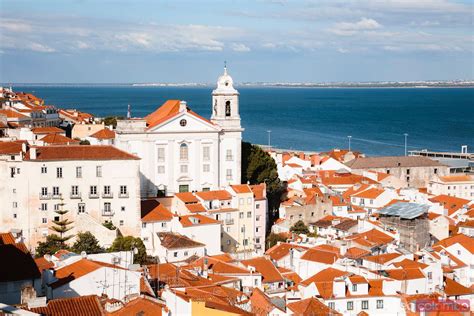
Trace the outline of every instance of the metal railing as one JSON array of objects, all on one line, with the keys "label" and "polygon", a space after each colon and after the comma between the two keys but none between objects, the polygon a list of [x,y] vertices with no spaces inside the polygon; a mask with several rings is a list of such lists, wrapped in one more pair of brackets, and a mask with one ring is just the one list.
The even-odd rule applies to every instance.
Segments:
[{"label": "metal railing", "polygon": [[70,194],[70,198],[73,199],[80,199],[81,197],[81,193],[79,192],[71,192]]},{"label": "metal railing", "polygon": [[89,198],[94,199],[99,198],[99,194],[97,193],[89,193]]},{"label": "metal railing", "polygon": [[128,192],[126,193],[119,193],[119,198],[128,198],[129,197],[129,193]]},{"label": "metal railing", "polygon": [[110,210],[103,209],[102,212],[102,216],[112,216],[114,215],[114,211],[109,209]]},{"label": "metal railing", "polygon": [[39,199],[42,200],[44,200],[51,199],[51,195],[50,193],[44,194],[40,193],[39,195]]},{"label": "metal railing", "polygon": [[111,192],[109,193],[102,193],[102,197],[105,198],[113,198],[113,193]]}]

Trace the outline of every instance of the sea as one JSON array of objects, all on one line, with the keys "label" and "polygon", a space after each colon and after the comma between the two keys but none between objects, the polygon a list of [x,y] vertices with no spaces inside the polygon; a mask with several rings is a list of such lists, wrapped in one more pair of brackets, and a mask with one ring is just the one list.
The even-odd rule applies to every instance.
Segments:
[{"label": "sea", "polygon": [[[237,87],[240,93],[240,112],[242,125],[244,129],[243,140],[254,143],[273,146],[277,148],[320,152],[338,148],[348,148],[351,135],[351,150],[356,150],[372,156],[393,155],[403,155],[405,147],[405,132],[408,150],[429,149],[427,150],[460,152],[462,145],[468,145],[469,152],[474,152],[474,88],[298,88],[276,87]],[[211,114],[211,99],[212,87],[158,87],[123,85],[70,85],[64,86],[46,85],[23,85],[12,88],[16,91],[30,92],[44,99],[46,103],[62,108],[73,108],[102,117],[114,115],[126,116],[128,104],[130,104],[133,117],[142,117],[152,112],[168,99],[176,99],[185,100],[194,111],[208,119]]]}]

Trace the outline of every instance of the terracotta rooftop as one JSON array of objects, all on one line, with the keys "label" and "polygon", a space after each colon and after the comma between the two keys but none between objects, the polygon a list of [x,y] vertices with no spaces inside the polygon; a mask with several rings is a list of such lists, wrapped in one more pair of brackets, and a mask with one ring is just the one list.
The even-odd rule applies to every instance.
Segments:
[{"label": "terracotta rooftop", "polygon": [[198,214],[192,214],[194,215],[190,215],[180,216],[179,219],[180,222],[183,227],[189,227],[203,225],[215,224],[219,225],[221,223],[220,222],[210,217]]},{"label": "terracotta rooftop", "polygon": [[287,307],[294,315],[309,316],[317,316],[322,315],[320,316],[333,315],[342,315],[336,311],[331,309],[319,300],[313,297],[310,298],[304,299],[296,302],[288,303]]},{"label": "terracotta rooftop", "polygon": [[190,204],[185,204],[185,206],[190,213],[200,213],[205,212],[207,211],[205,207],[200,203],[188,203]]},{"label": "terracotta rooftop", "polygon": [[385,270],[386,274],[391,278],[397,280],[407,280],[425,278],[425,276],[422,271],[418,268],[405,268],[403,269],[395,269]]},{"label": "terracotta rooftop", "polygon": [[103,308],[98,297],[95,295],[88,295],[86,296],[80,296],[71,298],[67,298],[55,299],[49,301],[45,307],[38,307],[29,309],[33,312],[44,315],[49,316],[81,316],[85,315],[92,316],[102,316],[107,315]]},{"label": "terracotta rooftop", "polygon": [[206,201],[211,200],[230,200],[232,197],[230,193],[228,191],[224,190],[217,190],[213,191],[206,191],[196,192],[195,194],[202,199]]},{"label": "terracotta rooftop", "polygon": [[384,264],[393,260],[400,257],[402,255],[398,253],[386,253],[384,254],[377,255],[371,256],[367,256],[363,258],[364,260],[372,262],[379,264]]},{"label": "terracotta rooftop", "polygon": [[126,303],[123,307],[116,311],[107,314],[113,316],[127,316],[131,315],[150,316],[162,316],[162,311],[165,306],[157,301],[156,300],[144,297],[137,297]]},{"label": "terracotta rooftop", "polygon": [[447,296],[453,296],[470,295],[474,294],[474,290],[466,287],[450,278],[446,277],[444,279],[445,284],[444,291],[445,292]]},{"label": "terracotta rooftop", "polygon": [[279,282],[284,280],[282,276],[278,270],[271,261],[263,257],[258,257],[250,259],[241,261],[242,264],[248,267],[250,266],[254,267],[257,272],[261,273],[263,277],[262,282],[266,283]]},{"label": "terracotta rooftop", "polygon": [[301,260],[305,260],[309,261],[322,263],[330,265],[334,264],[339,258],[339,255],[333,252],[327,251],[320,249],[310,248],[312,249],[309,249],[301,256]]},{"label": "terracotta rooftop", "polygon": [[361,169],[384,168],[396,168],[419,167],[430,167],[445,166],[437,161],[430,159],[426,157],[418,156],[387,156],[383,157],[371,157],[357,158],[350,161],[345,164],[353,169]]},{"label": "terracotta rooftop", "polygon": [[53,134],[53,133],[49,134],[48,134],[40,139],[42,141],[45,143],[50,144],[73,144],[77,145],[81,142],[80,141],[69,138],[58,133]]},{"label": "terracotta rooftop", "polygon": [[177,233],[165,232],[156,233],[160,239],[161,244],[164,248],[171,249],[193,248],[200,247],[204,247],[205,245],[199,242],[193,240],[186,236]]},{"label": "terracotta rooftop", "polygon": [[141,200],[141,218],[142,222],[154,222],[171,221],[174,215],[156,199],[151,199],[147,200]]},{"label": "terracotta rooftop", "polygon": [[52,134],[61,133],[65,133],[65,131],[59,128],[55,127],[37,127],[30,130],[35,134]]},{"label": "terracotta rooftop", "polygon": [[264,253],[269,256],[270,256],[271,259],[277,261],[281,259],[290,254],[290,250],[293,249],[307,250],[308,248],[304,246],[295,245],[288,243],[279,243],[281,244],[277,244],[270,248]]},{"label": "terracotta rooftop", "polygon": [[174,194],[176,197],[185,203],[198,203],[199,201],[199,200],[193,193],[189,192],[182,192]]},{"label": "terracotta rooftop", "polygon": [[239,185],[231,185],[231,187],[237,194],[246,193],[252,193],[252,191],[249,185],[245,184],[241,184]]},{"label": "terracotta rooftop", "polygon": [[461,182],[461,183],[465,182],[469,182],[474,181],[474,177],[470,175],[464,174],[462,175],[457,175],[441,176],[439,177],[441,181],[445,182],[454,183]]},{"label": "terracotta rooftop", "polygon": [[266,191],[266,187],[265,183],[261,183],[263,184],[253,185],[250,186],[250,187],[254,194],[255,201],[256,200],[263,200],[266,198],[266,194],[265,189]]},{"label": "terracotta rooftop", "polygon": [[455,235],[439,241],[432,246],[442,246],[445,248],[447,248],[455,244],[459,244],[467,250],[472,254],[474,254],[474,238],[467,236],[463,234],[459,234]]},{"label": "terracotta rooftop", "polygon": [[350,249],[349,247],[344,255],[344,256],[351,259],[358,259],[362,258],[371,254],[369,251],[356,247],[351,247]]},{"label": "terracotta rooftop", "polygon": [[277,305],[275,305],[269,297],[262,291],[258,288],[255,288],[252,293],[250,299],[252,310],[252,312],[256,315],[271,315],[271,313],[274,309],[278,309],[282,312],[286,312],[285,311],[284,307],[283,309]]},{"label": "terracotta rooftop", "polygon": [[91,137],[99,139],[115,139],[115,132],[107,128],[105,128],[103,129],[98,131],[90,136]]},{"label": "terracotta rooftop", "polygon": [[[140,160],[137,156],[128,153],[112,146],[90,145],[75,145],[63,146],[57,145],[59,146],[47,146],[35,147],[37,152],[36,161],[72,160]],[[25,156],[25,160],[30,160],[31,147],[30,149]]]},{"label": "terracotta rooftop", "polygon": [[429,199],[432,202],[441,204],[448,212],[448,216],[451,216],[465,205],[471,202],[468,200],[451,196],[445,195],[439,195]]},{"label": "terracotta rooftop", "polygon": [[8,141],[10,142],[0,142],[0,154],[18,154],[22,152],[22,142],[12,141]]}]

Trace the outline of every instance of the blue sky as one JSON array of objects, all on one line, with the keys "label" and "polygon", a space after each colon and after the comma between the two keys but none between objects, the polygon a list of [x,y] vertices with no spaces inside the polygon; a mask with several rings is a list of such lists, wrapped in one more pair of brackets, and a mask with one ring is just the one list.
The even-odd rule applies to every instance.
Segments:
[{"label": "blue sky", "polygon": [[231,72],[237,82],[303,82],[474,79],[474,50],[473,29],[474,1],[436,0],[298,0],[213,1],[79,0],[0,0],[0,82],[71,83],[174,82],[213,82],[222,69],[223,61],[227,60]]}]

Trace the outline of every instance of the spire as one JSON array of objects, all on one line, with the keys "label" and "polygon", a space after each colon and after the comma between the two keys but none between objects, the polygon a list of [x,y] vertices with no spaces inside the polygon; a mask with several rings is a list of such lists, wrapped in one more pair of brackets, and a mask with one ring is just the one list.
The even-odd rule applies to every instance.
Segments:
[{"label": "spire", "polygon": [[228,62],[224,61],[224,75],[227,75],[227,63]]}]

